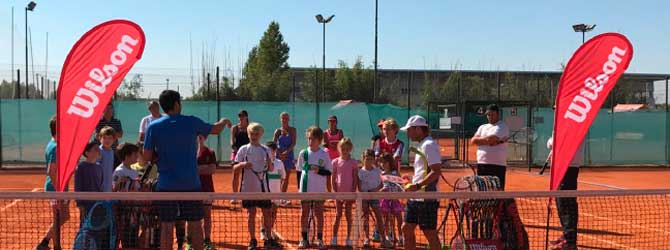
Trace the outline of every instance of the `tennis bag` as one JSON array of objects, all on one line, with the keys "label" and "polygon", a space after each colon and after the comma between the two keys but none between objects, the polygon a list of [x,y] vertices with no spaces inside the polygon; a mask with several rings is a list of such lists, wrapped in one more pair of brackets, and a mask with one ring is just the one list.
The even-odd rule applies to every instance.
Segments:
[{"label": "tennis bag", "polygon": [[[459,201],[453,200],[452,205],[459,208],[459,216],[457,216],[457,231],[451,241],[450,249],[477,250],[525,250],[529,249],[529,242],[527,232],[520,218],[516,204],[515,199],[480,199],[472,200],[468,199]],[[482,191],[500,191],[499,181],[497,177],[489,176],[478,176],[466,176],[459,179],[455,186],[455,191],[475,192]],[[464,227],[464,222],[468,225]]]},{"label": "tennis bag", "polygon": [[113,208],[113,202],[109,201],[98,201],[91,206],[75,238],[73,246],[73,250],[92,250],[115,249],[116,245],[116,230]]}]

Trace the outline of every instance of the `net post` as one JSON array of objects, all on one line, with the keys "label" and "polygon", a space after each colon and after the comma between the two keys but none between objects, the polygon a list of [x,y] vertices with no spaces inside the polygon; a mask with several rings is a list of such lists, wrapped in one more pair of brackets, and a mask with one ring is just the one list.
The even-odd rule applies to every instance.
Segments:
[{"label": "net post", "polygon": [[361,227],[362,219],[361,221],[362,215],[362,211],[363,205],[362,200],[360,197],[359,193],[357,191],[356,196],[356,203],[355,220],[352,220],[355,222],[354,229],[354,236],[353,234],[354,242],[353,247],[357,248],[359,247],[360,237]]}]

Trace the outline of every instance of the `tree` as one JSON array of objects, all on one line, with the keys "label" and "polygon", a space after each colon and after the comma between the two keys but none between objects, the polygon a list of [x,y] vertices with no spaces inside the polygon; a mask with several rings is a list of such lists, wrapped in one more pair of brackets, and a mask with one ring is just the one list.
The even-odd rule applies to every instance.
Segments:
[{"label": "tree", "polygon": [[132,100],[136,100],[140,99],[143,91],[143,87],[142,85],[143,79],[141,74],[135,74],[130,81],[122,80],[122,84],[117,92],[117,98],[119,99]]},{"label": "tree", "polygon": [[250,51],[249,56],[243,70],[243,75],[238,88],[238,94],[244,99],[258,101],[285,101],[289,99],[290,94],[289,73],[290,75],[288,61],[290,48],[284,40],[278,22],[271,22],[257,46]]}]

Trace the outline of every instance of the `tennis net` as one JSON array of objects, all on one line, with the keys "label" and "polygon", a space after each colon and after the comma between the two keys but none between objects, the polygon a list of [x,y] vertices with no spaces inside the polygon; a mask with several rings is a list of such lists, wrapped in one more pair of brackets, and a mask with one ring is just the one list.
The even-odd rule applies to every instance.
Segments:
[{"label": "tennis net", "polygon": [[[567,250],[572,242],[553,242],[563,236],[570,223],[578,222],[575,245],[580,249],[670,249],[670,190],[609,190],[604,191],[510,192],[476,192],[356,193],[85,193],[48,193],[10,192],[0,193],[0,249],[34,249],[43,240],[53,221],[52,204],[61,205],[62,216],[57,220],[64,223],[60,230],[60,241],[63,249],[155,249],[160,242],[159,216],[197,216],[188,204],[204,201],[211,204],[211,247],[218,249],[247,249],[251,239],[248,230],[248,213],[238,201],[253,201],[272,200],[277,208],[273,232],[265,232],[268,237],[275,237],[282,249],[298,249],[301,241],[301,205],[311,209],[321,203],[305,203],[309,201],[324,201],[323,243],[327,249],[335,249],[346,244],[347,220],[342,217],[337,238],[338,247],[331,245],[336,214],[336,200],[351,201],[353,207],[350,240],[356,249],[363,246],[366,238],[363,207],[376,200],[399,200],[402,207],[417,203],[413,199],[424,199],[424,205],[433,200],[439,203],[436,220],[431,222],[429,206],[420,207],[415,217],[427,224],[434,223],[442,249],[463,249],[466,244],[471,249],[501,249],[493,247],[500,243],[508,249],[543,249],[562,244]],[[380,225],[377,231],[387,231],[391,235],[389,244],[401,249],[397,223],[393,226],[382,223],[375,224],[379,218],[371,216],[369,220],[370,239],[376,226]],[[319,239],[316,214],[308,214],[308,241],[315,244]],[[263,215],[259,209],[254,217],[255,233],[259,248],[263,246],[260,229]],[[428,242],[418,226],[415,231],[417,247],[425,247]],[[77,201],[89,207],[87,216],[81,216]],[[381,243],[371,241],[371,249],[381,248]],[[557,210],[559,206],[563,208],[559,217]],[[107,218],[108,213],[114,215],[113,219]],[[186,239],[198,240],[188,235]],[[174,233],[169,233],[175,241]],[[557,197],[561,200],[557,206]],[[579,220],[570,220],[576,216]]]}]

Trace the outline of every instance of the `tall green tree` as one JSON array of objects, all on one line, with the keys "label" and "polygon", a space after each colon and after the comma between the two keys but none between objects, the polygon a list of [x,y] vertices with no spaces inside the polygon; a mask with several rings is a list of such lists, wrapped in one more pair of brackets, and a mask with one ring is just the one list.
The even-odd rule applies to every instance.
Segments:
[{"label": "tall green tree", "polygon": [[135,100],[140,99],[143,89],[142,82],[143,84],[143,79],[141,74],[135,74],[130,81],[124,79],[120,87],[117,92],[117,98],[121,99],[130,100]]},{"label": "tall green tree", "polygon": [[238,92],[241,98],[249,100],[260,101],[285,101],[289,99],[291,90],[289,82],[290,76],[288,60],[290,48],[284,40],[283,36],[280,31],[280,27],[278,23],[273,21],[269,25],[258,45],[253,48],[250,52],[247,61],[244,66],[243,73]]}]

